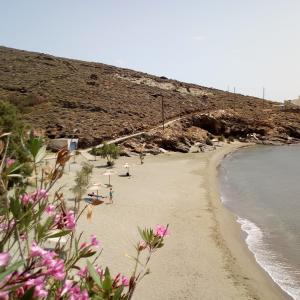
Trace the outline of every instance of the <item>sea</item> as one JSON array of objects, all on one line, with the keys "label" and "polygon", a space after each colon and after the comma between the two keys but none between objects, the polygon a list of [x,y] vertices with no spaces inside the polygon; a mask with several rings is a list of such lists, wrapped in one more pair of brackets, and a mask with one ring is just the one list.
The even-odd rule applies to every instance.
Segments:
[{"label": "sea", "polygon": [[249,249],[254,255],[258,263],[284,291],[294,299],[300,300],[300,145],[292,145],[290,146],[257,146],[241,149],[231,154],[224,159],[219,169],[220,192],[223,204],[237,216],[237,220],[245,234],[245,239]]}]

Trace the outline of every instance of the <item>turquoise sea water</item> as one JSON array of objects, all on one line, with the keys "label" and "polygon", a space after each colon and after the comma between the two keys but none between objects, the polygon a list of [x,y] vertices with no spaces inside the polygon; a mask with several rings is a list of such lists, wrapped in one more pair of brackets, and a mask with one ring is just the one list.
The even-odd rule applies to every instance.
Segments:
[{"label": "turquoise sea water", "polygon": [[300,145],[274,147],[270,146],[257,146],[239,150],[225,158],[220,167],[219,176],[222,200],[225,206],[238,216],[238,222],[246,235],[246,241],[249,248],[253,253],[257,261],[270,275],[275,282],[286,292],[295,299],[300,299]]}]

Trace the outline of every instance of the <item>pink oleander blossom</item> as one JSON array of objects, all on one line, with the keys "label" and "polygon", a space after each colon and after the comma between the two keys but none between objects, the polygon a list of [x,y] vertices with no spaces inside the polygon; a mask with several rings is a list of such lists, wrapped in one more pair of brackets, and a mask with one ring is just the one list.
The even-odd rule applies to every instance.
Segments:
[{"label": "pink oleander blossom", "polygon": [[48,292],[45,287],[45,278],[44,276],[40,276],[40,277],[28,279],[25,283],[24,286],[28,288],[34,287],[34,296],[38,298],[39,299],[47,297],[48,293]]},{"label": "pink oleander blossom", "polygon": [[123,276],[121,278],[122,285],[125,286],[129,286],[129,279],[127,277]]},{"label": "pink oleander blossom", "polygon": [[167,227],[166,227],[162,225],[156,225],[155,231],[155,235],[160,237],[164,237],[169,235],[170,233]]},{"label": "pink oleander blossom", "polygon": [[45,210],[48,215],[50,216],[54,216],[55,214],[55,206],[51,204],[47,206]]},{"label": "pink oleander blossom", "polygon": [[34,240],[32,243],[32,245],[30,251],[30,256],[33,257],[42,257],[47,254],[47,251],[43,249],[39,246],[37,244]]},{"label": "pink oleander blossom", "polygon": [[86,278],[88,274],[88,270],[87,267],[83,267],[85,268],[81,268],[78,272],[77,275],[82,278]]},{"label": "pink oleander blossom", "polygon": [[79,286],[75,283],[69,280],[67,280],[64,285],[60,296],[62,297],[63,296],[67,293],[69,297],[66,299],[71,300],[87,300],[89,299],[88,294],[86,290],[81,290]]},{"label": "pink oleander blossom", "polygon": [[69,210],[64,218],[65,227],[68,229],[73,230],[75,229],[76,223],[74,213],[71,209],[70,212]]},{"label": "pink oleander blossom", "polygon": [[9,295],[8,291],[0,291],[0,299],[3,300],[9,300]]},{"label": "pink oleander blossom", "polygon": [[99,248],[100,246],[100,242],[98,241],[96,236],[95,235],[91,235],[91,245]]},{"label": "pink oleander blossom", "polygon": [[88,246],[89,246],[89,244],[85,242],[84,242],[80,245],[80,249],[82,249]]},{"label": "pink oleander blossom", "polygon": [[47,275],[51,275],[52,276],[56,279],[59,280],[63,280],[65,276],[65,269],[64,262],[62,259],[58,258],[56,258],[56,253],[53,251],[47,251],[47,253],[43,256],[42,261],[42,266],[45,266],[47,269]]},{"label": "pink oleander blossom", "polygon": [[9,262],[11,258],[10,254],[7,252],[4,252],[0,253],[0,267],[6,266]]},{"label": "pink oleander blossom", "polygon": [[44,189],[39,189],[33,193],[32,196],[33,199],[36,203],[36,201],[40,201],[40,200],[48,198],[48,194],[46,190]]},{"label": "pink oleander blossom", "polygon": [[25,205],[26,205],[30,202],[32,202],[32,200],[31,195],[30,195],[26,193],[22,195],[21,198],[21,202]]},{"label": "pink oleander blossom", "polygon": [[6,165],[8,168],[15,163],[15,160],[13,159],[8,158],[6,161]]},{"label": "pink oleander blossom", "polygon": [[48,194],[46,190],[44,189],[39,189],[34,192],[35,193],[30,194],[26,193],[21,196],[21,201],[24,205],[28,205],[28,203],[32,203],[40,201],[48,198]]}]

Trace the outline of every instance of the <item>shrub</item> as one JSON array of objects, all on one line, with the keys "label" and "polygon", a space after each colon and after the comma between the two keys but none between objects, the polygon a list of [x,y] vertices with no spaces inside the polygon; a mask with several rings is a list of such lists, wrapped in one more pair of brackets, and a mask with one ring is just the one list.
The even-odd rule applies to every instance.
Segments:
[{"label": "shrub", "polygon": [[229,136],[228,139],[229,142],[234,142],[234,137],[233,136]]},{"label": "shrub", "polygon": [[0,101],[0,134],[5,132],[9,132],[11,133],[9,137],[8,146],[8,153],[10,154],[10,158],[16,160],[23,165],[20,167],[22,175],[23,174],[29,175],[31,173],[30,160],[29,154],[24,145],[27,141],[28,137],[27,137],[25,132],[27,128],[21,120],[20,116],[15,106],[9,103],[10,102]]},{"label": "shrub", "polygon": [[114,160],[118,158],[120,154],[120,149],[117,145],[104,143],[102,147],[96,148],[92,148],[92,150],[90,152],[91,154],[96,156],[100,155],[103,158],[107,159],[107,164],[108,166],[112,166],[114,164]]},{"label": "shrub", "polygon": [[213,143],[209,137],[208,136],[205,142],[207,145],[212,146],[213,146]]},{"label": "shrub", "polygon": [[222,134],[222,136],[219,136],[218,139],[219,142],[225,142],[225,138]]},{"label": "shrub", "polygon": [[[82,233],[77,234],[76,223],[86,208],[92,207],[87,205],[80,211],[70,210],[64,202],[63,195],[58,191],[50,192],[63,175],[65,166],[70,157],[68,150],[64,149],[59,151],[53,168],[42,167],[41,163],[46,153],[43,140],[32,137],[26,147],[35,170],[36,178],[34,186],[29,188],[26,176],[21,175],[19,171],[21,166],[18,162],[8,159],[11,155],[6,147],[9,140],[9,134],[1,134],[0,139],[3,147],[0,147],[1,160],[0,165],[0,197],[1,201],[0,224],[0,299],[78,299],[131,300],[137,285],[145,275],[149,274],[148,265],[153,253],[164,246],[164,240],[168,233],[168,226],[159,225],[154,229],[139,229],[140,240],[136,245],[136,256],[132,258],[134,262],[133,271],[129,278],[119,274],[113,277],[108,268],[101,268],[95,263],[101,253],[100,244],[96,236],[92,235],[90,241],[82,242]],[[84,189],[86,183],[83,177],[91,172],[91,166],[84,165],[80,174]],[[22,180],[17,184],[8,185],[9,179],[19,176]],[[52,249],[46,248],[46,243],[55,238],[57,241]],[[93,262],[87,260],[86,266],[82,268],[82,261],[94,256]],[[62,245],[62,238],[66,240]]]}]

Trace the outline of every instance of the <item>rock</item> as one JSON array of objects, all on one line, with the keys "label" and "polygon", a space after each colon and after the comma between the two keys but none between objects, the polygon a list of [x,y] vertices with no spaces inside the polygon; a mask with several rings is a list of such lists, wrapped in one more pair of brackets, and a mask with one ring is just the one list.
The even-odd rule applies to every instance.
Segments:
[{"label": "rock", "polygon": [[153,149],[148,149],[144,151],[145,154],[149,154],[148,153],[153,155],[157,155],[161,153],[162,152],[158,149],[160,148],[151,148]]},{"label": "rock", "polygon": [[139,154],[135,152],[130,151],[126,149],[122,149],[120,153],[120,156],[131,157],[138,156]]},{"label": "rock", "polygon": [[158,148],[161,153],[168,153],[168,151],[162,148]]},{"label": "rock", "polygon": [[99,77],[95,74],[91,74],[90,77],[91,80],[97,80],[98,78]]},{"label": "rock", "polygon": [[64,138],[60,138],[62,139],[50,139],[49,142],[48,140],[47,149],[57,152],[55,151],[58,151],[63,148],[68,146],[68,139]]}]

